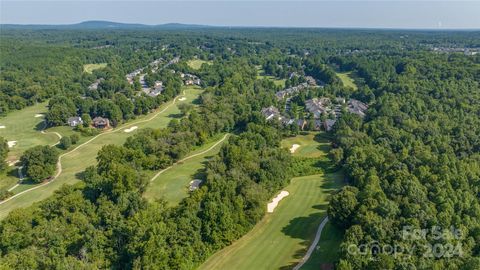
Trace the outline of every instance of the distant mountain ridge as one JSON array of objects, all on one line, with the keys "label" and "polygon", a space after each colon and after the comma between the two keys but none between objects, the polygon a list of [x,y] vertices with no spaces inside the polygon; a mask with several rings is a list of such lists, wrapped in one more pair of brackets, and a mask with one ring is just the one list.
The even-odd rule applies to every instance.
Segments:
[{"label": "distant mountain ridge", "polygon": [[95,20],[90,21],[86,21],[74,24],[60,24],[56,25],[42,24],[0,24],[0,28],[5,29],[180,29],[203,28],[210,28],[215,26],[199,25],[192,24],[170,23],[164,24],[152,25],[133,23],[123,23],[107,21]]}]

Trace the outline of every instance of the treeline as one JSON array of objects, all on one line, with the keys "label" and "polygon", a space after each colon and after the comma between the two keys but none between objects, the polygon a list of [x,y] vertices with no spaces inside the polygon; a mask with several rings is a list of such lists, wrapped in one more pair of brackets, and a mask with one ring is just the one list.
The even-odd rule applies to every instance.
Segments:
[{"label": "treeline", "polygon": [[[5,268],[18,268],[39,269],[69,267],[77,268],[150,269],[193,269],[216,251],[242,236],[264,215],[266,203],[276,191],[287,184],[291,176],[289,166],[291,162],[289,152],[279,147],[281,138],[280,134],[276,129],[264,125],[264,119],[257,111],[273,100],[273,92],[268,91],[255,81],[256,74],[243,59],[219,63],[232,72],[232,76],[223,78],[220,85],[208,89],[202,94],[198,109],[183,110],[184,114],[180,120],[172,120],[168,128],[161,130],[145,130],[129,138],[124,146],[106,145],[97,155],[98,166],[88,168],[83,174],[84,185],[63,187],[52,197],[36,206],[12,212],[0,225],[0,236],[1,266]],[[202,144],[214,135],[222,132],[235,130],[240,135],[232,135],[217,155],[206,164],[206,176],[201,188],[193,192],[176,207],[168,207],[162,200],[149,204],[142,196],[148,182],[145,174],[146,170],[163,168],[180,158],[194,146]]]},{"label": "treeline", "polygon": [[[412,265],[419,269],[477,269],[480,264],[480,123],[479,67],[478,59],[461,56],[436,55],[432,53],[411,53],[371,57],[365,56],[352,59],[371,87],[376,99],[364,124],[348,119],[342,119],[336,124],[335,143],[338,147],[334,152],[338,162],[344,166],[352,184],[333,196],[328,211],[333,223],[346,230],[337,269],[411,269]],[[407,234],[414,230],[426,230],[426,234],[412,239]],[[363,247],[362,253],[352,253],[352,247]],[[393,252],[389,247],[401,247]]]}]

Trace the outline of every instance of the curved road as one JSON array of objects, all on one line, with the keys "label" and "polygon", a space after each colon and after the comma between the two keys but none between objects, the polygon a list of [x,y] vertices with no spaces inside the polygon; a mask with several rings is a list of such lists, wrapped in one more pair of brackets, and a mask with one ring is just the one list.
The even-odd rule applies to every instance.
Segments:
[{"label": "curved road", "polygon": [[[185,95],[185,89],[182,95],[175,97],[173,101],[164,108],[153,115],[149,118],[127,124],[117,129],[113,129],[99,134],[95,136],[89,140],[79,145],[70,151],[60,155],[57,164],[57,172],[53,178],[49,181],[43,183],[31,188],[18,193],[2,201],[0,201],[0,205],[9,201],[17,197],[34,190],[47,185],[53,182],[62,172],[61,160],[64,156],[69,154],[75,151],[91,142],[97,138],[106,134],[117,132],[125,129],[137,124],[151,121],[160,114],[167,110],[170,106],[174,105],[177,99]],[[13,191],[13,188],[9,189]],[[15,187],[19,186],[17,184]]]},{"label": "curved road", "polygon": [[299,270],[308,260],[315,249],[320,239],[321,234],[324,227],[328,221],[328,216],[324,218],[320,224],[317,230],[314,240],[310,246],[306,254],[300,261],[293,269],[294,270]]}]

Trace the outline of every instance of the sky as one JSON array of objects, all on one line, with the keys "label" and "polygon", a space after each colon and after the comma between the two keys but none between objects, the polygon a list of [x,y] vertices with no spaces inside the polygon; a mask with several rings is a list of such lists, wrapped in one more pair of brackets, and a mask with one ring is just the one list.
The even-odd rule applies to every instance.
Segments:
[{"label": "sky", "polygon": [[403,1],[399,0],[367,1],[360,0],[348,1],[275,1],[271,0],[263,1],[235,1],[231,0],[217,1],[126,1],[113,1],[109,0],[93,1],[75,0],[51,1],[37,0],[33,1],[13,0],[0,0],[0,24],[71,24],[89,20],[104,20],[127,23],[159,24],[170,23],[178,23],[227,26],[327,27],[353,28],[413,28],[450,29],[459,28],[480,29],[480,0],[472,1],[425,1]]}]

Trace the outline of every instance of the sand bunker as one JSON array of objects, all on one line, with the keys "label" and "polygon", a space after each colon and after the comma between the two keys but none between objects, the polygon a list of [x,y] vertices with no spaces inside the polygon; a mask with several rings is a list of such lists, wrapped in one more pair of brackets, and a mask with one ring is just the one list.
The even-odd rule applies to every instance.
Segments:
[{"label": "sand bunker", "polygon": [[187,99],[186,97],[183,97],[179,98],[179,101],[183,101]]},{"label": "sand bunker", "polygon": [[35,116],[33,117],[40,118],[38,117],[42,117],[45,115],[41,114],[35,114]]},{"label": "sand bunker", "polygon": [[123,130],[128,133],[133,131],[137,129],[139,127],[136,126],[131,127],[130,128]]},{"label": "sand bunker", "polygon": [[13,166],[20,160],[12,160],[14,161],[9,161],[7,162],[8,166]]},{"label": "sand bunker", "polygon": [[273,213],[274,210],[277,206],[280,201],[285,197],[289,195],[289,192],[285,191],[281,191],[275,198],[273,198],[272,202],[267,204],[267,212],[269,213]]},{"label": "sand bunker", "polygon": [[0,125],[0,129],[2,129],[7,128],[3,125]]},{"label": "sand bunker", "polygon": [[290,152],[293,153],[301,146],[298,144],[293,144],[291,148],[290,147]]},{"label": "sand bunker", "polygon": [[190,185],[189,190],[192,191],[193,191],[199,188],[200,183],[201,185],[202,180],[198,179],[196,179],[194,180],[189,183]]},{"label": "sand bunker", "polygon": [[11,148],[17,144],[17,141],[8,141],[7,143],[9,148]]}]

